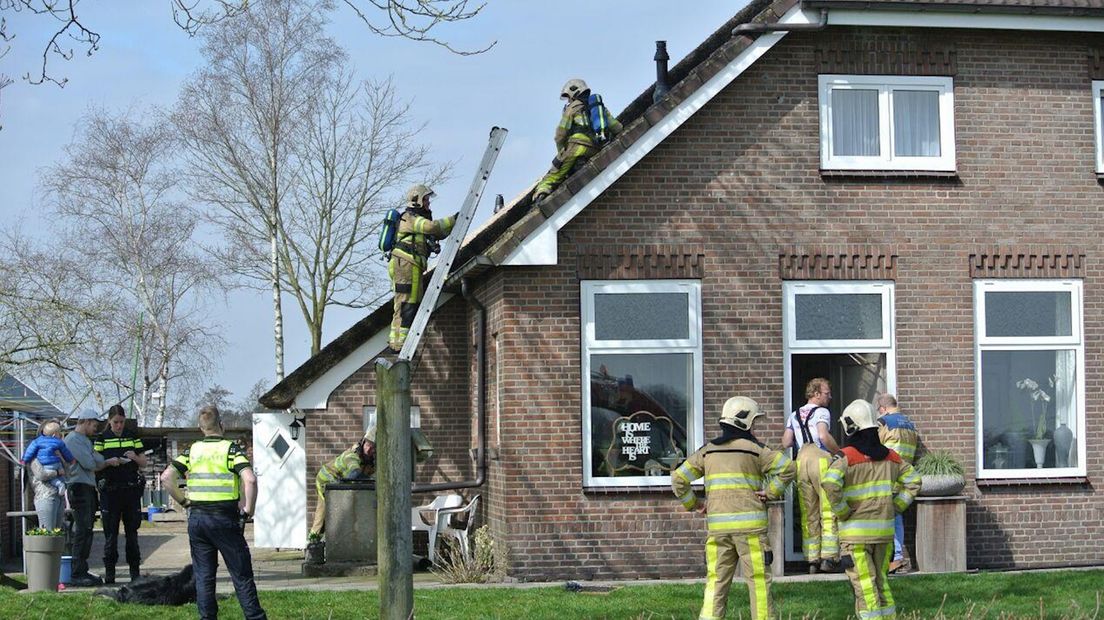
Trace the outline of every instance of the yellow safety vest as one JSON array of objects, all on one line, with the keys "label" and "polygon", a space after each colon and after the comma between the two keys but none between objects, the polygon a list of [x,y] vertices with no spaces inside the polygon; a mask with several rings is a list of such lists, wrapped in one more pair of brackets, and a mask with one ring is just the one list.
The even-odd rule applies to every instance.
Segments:
[{"label": "yellow safety vest", "polygon": [[192,502],[214,502],[237,501],[239,497],[239,487],[238,476],[231,468],[229,451],[234,442],[226,439],[215,441],[197,441],[190,447],[188,456],[187,489],[188,499]]}]

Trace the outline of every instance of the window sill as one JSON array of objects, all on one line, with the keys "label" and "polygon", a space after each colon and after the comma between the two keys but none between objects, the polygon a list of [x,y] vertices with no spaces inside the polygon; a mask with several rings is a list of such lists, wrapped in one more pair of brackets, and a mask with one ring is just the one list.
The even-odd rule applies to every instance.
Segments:
[{"label": "window sill", "polygon": [[[664,486],[584,486],[583,489],[584,494],[615,494],[638,493],[662,493],[670,496],[673,493],[669,484]],[[700,492],[702,491],[702,486],[696,485],[693,490]]]},{"label": "window sill", "polygon": [[1095,174],[1098,181],[1103,182],[1104,182],[1104,172],[1098,171]]},{"label": "window sill", "polygon": [[1020,486],[1061,485],[1083,485],[1089,483],[1089,479],[1084,476],[1066,476],[1062,477],[1038,478],[1010,478],[988,479],[976,479],[976,483],[979,489],[999,487]]},{"label": "window sill", "polygon": [[821,177],[836,178],[915,178],[958,179],[958,171],[910,170],[868,169],[828,169],[820,168]]}]

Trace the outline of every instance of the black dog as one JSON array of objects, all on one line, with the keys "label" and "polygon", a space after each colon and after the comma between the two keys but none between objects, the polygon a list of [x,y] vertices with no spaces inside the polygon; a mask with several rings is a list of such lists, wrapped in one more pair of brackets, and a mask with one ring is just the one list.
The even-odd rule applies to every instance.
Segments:
[{"label": "black dog", "polygon": [[116,590],[108,588],[98,590],[97,594],[110,598],[121,603],[133,603],[151,605],[170,605],[177,606],[196,602],[196,587],[192,564],[188,564],[182,571],[172,575],[163,577],[142,577]]}]

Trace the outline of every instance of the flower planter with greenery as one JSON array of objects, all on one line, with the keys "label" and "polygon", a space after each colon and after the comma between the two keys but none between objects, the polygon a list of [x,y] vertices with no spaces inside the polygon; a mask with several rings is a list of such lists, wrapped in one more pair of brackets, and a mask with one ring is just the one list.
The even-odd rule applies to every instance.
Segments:
[{"label": "flower planter with greenery", "polygon": [[308,534],[308,541],[305,554],[305,560],[307,564],[320,565],[325,562],[325,542],[321,534],[312,532]]},{"label": "flower planter with greenery", "polygon": [[917,461],[916,468],[922,479],[922,487],[919,493],[920,496],[953,496],[961,492],[965,486],[964,470],[959,462],[948,452],[934,451],[925,454]]},{"label": "flower planter with greenery", "polygon": [[64,549],[65,539],[63,530],[59,528],[48,529],[44,528],[33,528],[25,533],[23,539],[26,561],[26,574],[28,587],[31,592],[46,591],[56,591],[58,586],[60,573],[61,557]]}]

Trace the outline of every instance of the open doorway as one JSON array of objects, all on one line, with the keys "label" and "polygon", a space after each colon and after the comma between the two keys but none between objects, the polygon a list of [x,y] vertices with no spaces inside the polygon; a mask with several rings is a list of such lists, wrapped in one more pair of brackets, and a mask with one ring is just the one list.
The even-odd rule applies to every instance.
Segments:
[{"label": "open doorway", "polygon": [[843,445],[843,436],[838,421],[841,411],[853,400],[862,399],[872,402],[877,395],[888,391],[887,354],[878,352],[859,352],[855,353],[795,354],[790,358],[792,383],[790,393],[791,411],[805,404],[805,387],[808,381],[814,378],[826,378],[831,382],[832,398],[828,408],[832,416],[832,433],[838,444]]}]

